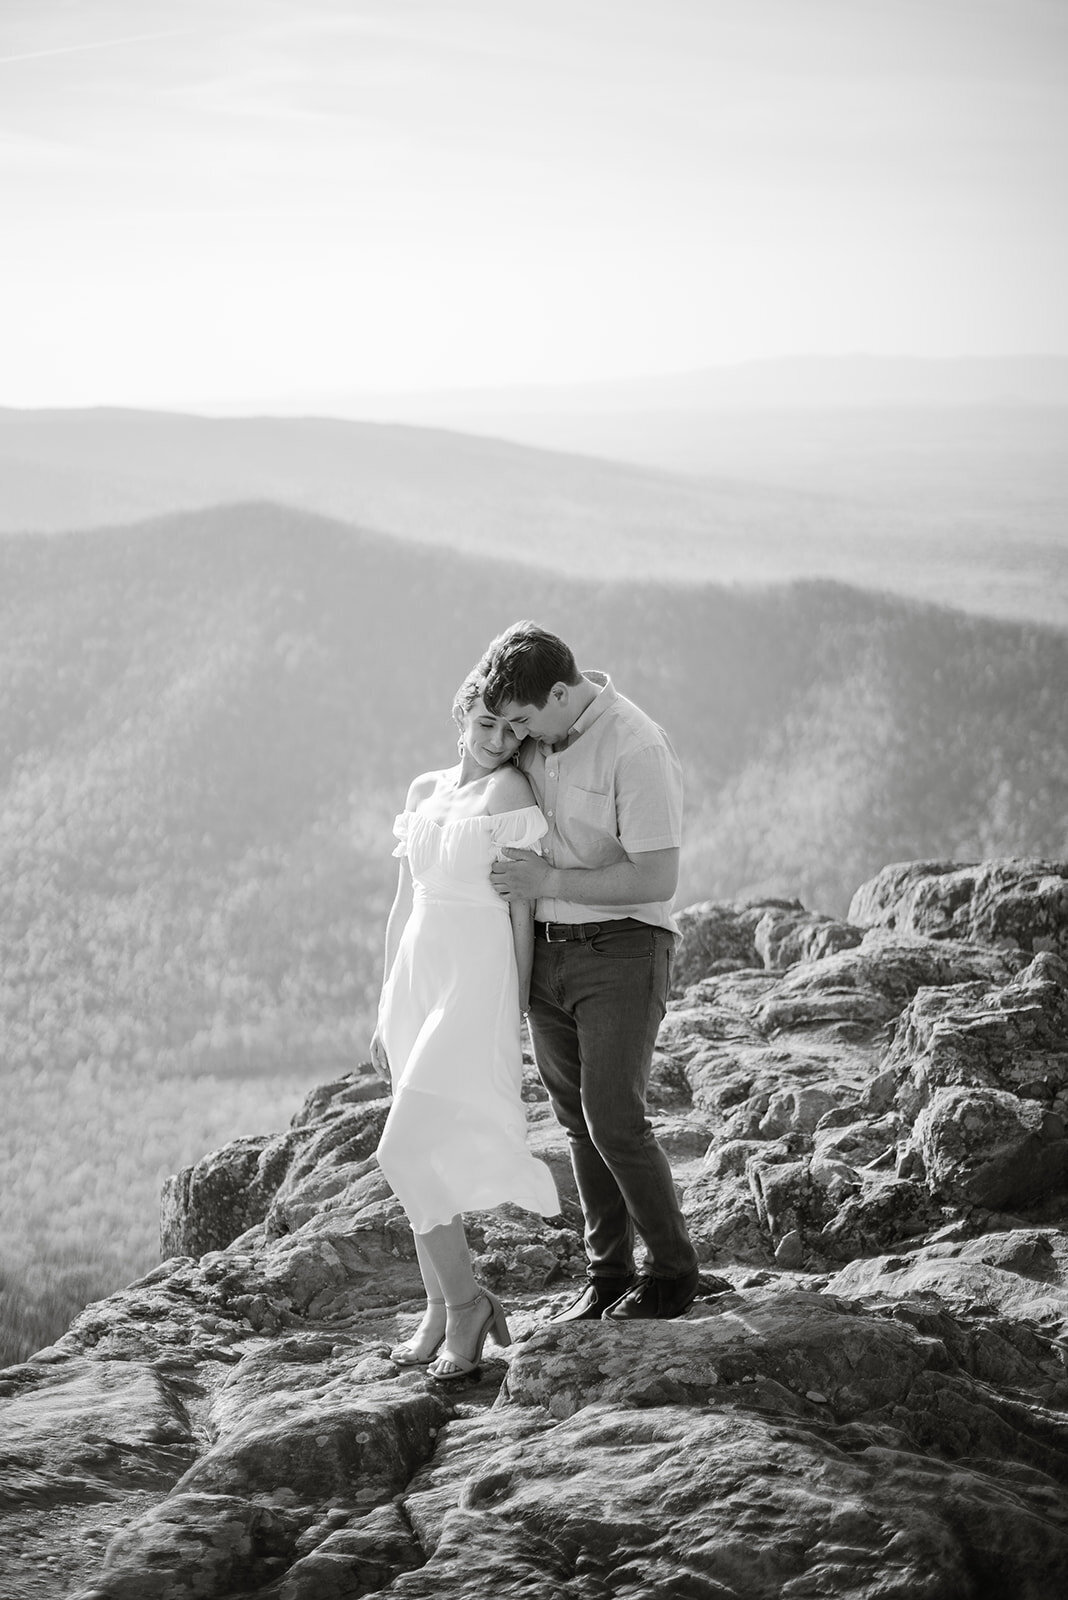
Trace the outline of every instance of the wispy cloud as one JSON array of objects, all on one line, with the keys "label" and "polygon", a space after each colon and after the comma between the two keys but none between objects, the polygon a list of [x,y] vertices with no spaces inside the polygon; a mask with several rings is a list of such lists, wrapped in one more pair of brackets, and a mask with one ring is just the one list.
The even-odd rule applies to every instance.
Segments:
[{"label": "wispy cloud", "polygon": [[1065,347],[1068,238],[1062,203],[1068,131],[1057,71],[1068,46],[1068,6],[1057,0],[924,0],[857,7],[854,0],[669,0],[538,0],[257,0],[0,0],[3,126],[0,130],[0,205],[6,225],[0,397],[54,394],[43,374],[78,367],[111,397],[131,393],[139,372],[207,394],[248,386],[269,363],[274,386],[408,386],[603,376],[814,349],[939,353]]},{"label": "wispy cloud", "polygon": [[0,56],[0,66],[90,51],[98,51],[136,43],[187,35],[197,30],[184,28],[151,33],[145,33],[104,40],[61,46],[43,50],[5,56]]}]

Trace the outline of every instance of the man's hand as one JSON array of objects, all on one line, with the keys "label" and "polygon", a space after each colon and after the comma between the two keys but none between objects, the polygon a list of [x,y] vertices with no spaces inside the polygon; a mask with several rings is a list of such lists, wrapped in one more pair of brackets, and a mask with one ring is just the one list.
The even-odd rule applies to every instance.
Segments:
[{"label": "man's hand", "polygon": [[390,1082],[390,1070],[387,1056],[377,1028],[370,1043],[370,1056],[371,1064],[376,1073],[386,1082]]},{"label": "man's hand", "polygon": [[503,899],[533,901],[538,898],[552,869],[544,858],[532,851],[520,850],[505,850],[503,859],[494,864],[491,871],[491,881],[494,888]]}]

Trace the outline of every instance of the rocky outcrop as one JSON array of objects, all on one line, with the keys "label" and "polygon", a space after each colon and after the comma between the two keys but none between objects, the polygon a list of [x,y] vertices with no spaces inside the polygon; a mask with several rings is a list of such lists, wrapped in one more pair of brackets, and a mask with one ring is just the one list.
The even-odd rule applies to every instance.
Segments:
[{"label": "rocky outcrop", "polygon": [[817,959],[860,943],[864,931],[858,926],[805,910],[800,902],[773,899],[726,905],[708,902],[686,909],[678,916],[680,935],[675,964],[676,991],[682,991],[691,983],[709,975],[760,966],[772,971],[783,971],[796,962]]},{"label": "rocky outcrop", "polygon": [[878,926],[930,938],[952,938],[1037,953],[1050,950],[1068,958],[1068,861],[998,860],[973,864],[916,862],[888,866],[853,896],[848,920],[864,928]]},{"label": "rocky outcrop", "polygon": [[238,1140],[165,1181],[161,1197],[161,1256],[198,1255],[224,1247],[273,1212],[284,1219],[283,1231],[298,1217],[306,1221],[323,1201],[339,1193],[364,1173],[366,1160],[376,1149],[387,1111],[378,1080],[365,1078],[316,1089],[284,1135]]},{"label": "rocky outcrop", "polygon": [[[167,1185],[163,1223],[170,1258],[138,1284],[83,1313],[59,1344],[0,1376],[0,1595],[119,1600],[238,1596],[251,1600],[332,1600],[352,1596],[720,1596],[1048,1600],[1068,1582],[1068,1107],[1068,971],[1051,928],[1051,869],[992,862],[981,868],[892,868],[858,893],[849,925],[779,902],[685,913],[680,988],[659,1038],[650,1100],[702,1261],[702,1291],[687,1317],[666,1325],[553,1324],[582,1274],[581,1221],[560,1135],[531,1068],[526,1085],[532,1144],[555,1166],[563,1214],[547,1222],[510,1207],[468,1219],[479,1273],[507,1298],[514,1344],[488,1348],[479,1378],[444,1387],[387,1359],[419,1315],[418,1278],[410,1232],[371,1155],[387,1107],[368,1069],[317,1089],[286,1134],[218,1151]],[[967,916],[958,873],[971,873]],[[1042,903],[1024,915],[1032,881]]]}]

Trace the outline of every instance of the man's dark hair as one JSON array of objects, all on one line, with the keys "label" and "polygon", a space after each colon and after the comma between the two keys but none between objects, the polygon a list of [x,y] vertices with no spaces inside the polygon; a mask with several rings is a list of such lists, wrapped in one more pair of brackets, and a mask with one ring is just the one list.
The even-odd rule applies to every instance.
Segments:
[{"label": "man's dark hair", "polygon": [[478,669],[485,677],[481,696],[491,714],[499,715],[501,707],[511,702],[543,708],[555,683],[574,685],[582,680],[570,648],[559,638],[533,622],[524,620],[513,624],[488,645]]}]

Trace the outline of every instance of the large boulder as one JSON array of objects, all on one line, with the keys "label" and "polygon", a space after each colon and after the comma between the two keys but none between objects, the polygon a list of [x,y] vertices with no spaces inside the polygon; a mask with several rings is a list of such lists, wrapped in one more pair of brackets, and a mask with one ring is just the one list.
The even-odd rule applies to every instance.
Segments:
[{"label": "large boulder", "polygon": [[[560,1593],[772,1597],[784,1595],[978,1597],[973,1573],[996,1571],[1028,1600],[1048,1600],[1068,1559],[1068,1518],[1059,1489],[1068,1463],[1048,1413],[1000,1401],[969,1370],[967,1344],[949,1318],[916,1327],[909,1316],[875,1316],[825,1295],[769,1289],[724,1298],[671,1325],[545,1328],[513,1358],[501,1400],[486,1418],[450,1422],[434,1460],[413,1479],[404,1503],[429,1557],[397,1590],[410,1597],[521,1593],[547,1600]],[[1004,1364],[1013,1382],[1026,1383],[1036,1366],[1019,1357]],[[1004,1474],[1007,1460],[1028,1461],[1011,1488]]]},{"label": "large boulder", "polygon": [[910,862],[888,866],[856,892],[849,908],[849,921],[863,927],[882,927],[934,939],[947,938],[1005,948],[1018,948],[1030,954],[1049,950],[1068,958],[1068,862],[1007,858],[976,863]]},{"label": "large boulder", "polygon": [[[768,906],[767,902],[752,904],[721,903],[709,901],[685,909],[678,914],[679,937],[675,954],[673,974],[676,990],[680,992],[693,983],[714,973],[764,965],[755,947],[755,930]],[[801,910],[800,901],[776,902],[779,908]]]},{"label": "large boulder", "polygon": [[3,1418],[0,1452],[0,1509],[27,1498],[39,1504],[55,1507],[106,1497],[135,1488],[168,1487],[195,1461],[198,1443],[177,1389],[149,1362],[120,1359],[94,1359],[81,1355],[66,1361],[25,1363],[0,1375],[0,1408]]},{"label": "large boulder", "polygon": [[[706,1403],[647,1406],[593,1402],[555,1426],[515,1443],[498,1422],[498,1437],[457,1422],[445,1432],[453,1448],[415,1481],[405,1504],[430,1558],[391,1590],[407,1600],[462,1600],[521,1594],[529,1600],[585,1595],[647,1600],[779,1600],[789,1595],[865,1600],[978,1600],[979,1595],[1012,1594],[1016,1600],[1049,1600],[1058,1593],[1068,1559],[1068,1536],[1054,1483],[1036,1474],[1021,1492],[984,1466],[912,1454],[896,1433],[764,1414],[734,1404],[727,1387],[723,1401],[712,1388]],[[975,1573],[1000,1574],[1005,1587],[978,1586]],[[319,1600],[304,1589],[293,1600]]]},{"label": "large boulder", "polygon": [[833,1295],[864,1299],[875,1296],[889,1303],[924,1299],[944,1305],[960,1318],[977,1314],[993,1320],[1006,1339],[987,1338],[983,1361],[997,1362],[1001,1370],[987,1369],[991,1380],[1013,1383],[1014,1352],[1039,1358],[1068,1332],[1068,1238],[1058,1229],[1013,1229],[970,1239],[937,1240],[903,1254],[858,1258],[839,1270],[826,1286]]},{"label": "large boulder", "polygon": [[816,961],[854,947],[861,942],[864,930],[849,923],[803,909],[774,907],[764,912],[754,931],[754,944],[765,968],[770,971],[785,971],[799,963]]},{"label": "large boulder", "polygon": [[990,1089],[953,1088],[937,1090],[916,1120],[911,1139],[921,1158],[929,1187],[949,1198],[1002,1211],[1024,1210],[1049,1196],[1068,1190],[1068,1139],[1062,1119],[1033,1100],[1024,1100],[1008,1092]]},{"label": "large boulder", "polygon": [[[872,929],[859,944],[777,974],[749,969],[715,974],[693,985],[669,1010],[659,1043],[689,1081],[694,1109],[710,1128],[707,1154],[686,1181],[685,1209],[701,1261],[719,1265],[730,1259],[814,1268],[897,1247],[944,1224],[947,1212],[965,1215],[978,1206],[1041,1213],[1063,1188],[1063,1122],[1068,1096],[1068,968],[1052,953],[1027,959],[1023,952]],[[959,1127],[950,1109],[916,1127],[917,1118],[935,1091],[961,1085],[1009,1095],[979,1133],[977,1103]]]},{"label": "large boulder", "polygon": [[683,910],[678,917],[680,934],[674,962],[674,990],[678,994],[707,976],[749,968],[763,968],[770,971],[784,971],[797,962],[817,960],[860,943],[864,929],[806,909],[797,901],[767,899],[752,902],[732,903],[707,902]]},{"label": "large boulder", "polygon": [[1019,968],[1020,960],[974,945],[906,937],[873,930],[856,946],[817,961],[794,967],[770,988],[755,1009],[754,1019],[762,1032],[799,1027],[833,1029],[837,1037],[867,1037],[896,1019],[907,1002],[924,986],[944,987],[981,979],[1005,982]]},{"label": "large boulder", "polygon": [[342,1191],[360,1173],[356,1171],[375,1151],[389,1110],[379,1079],[374,1079],[375,1099],[356,1093],[367,1080],[363,1073],[338,1082],[336,1094],[324,1100],[321,1090],[314,1091],[287,1131],[271,1138],[240,1138],[164,1181],[161,1198],[161,1256],[195,1256],[222,1249],[267,1217],[273,1206],[278,1217],[286,1216],[281,1202],[292,1197],[303,1218],[330,1196]]},{"label": "large boulder", "polygon": [[1008,983],[965,982],[920,990],[900,1016],[886,1063],[895,1078],[895,1104],[906,1119],[912,1121],[937,1089],[961,1086],[1003,1089],[1036,1101],[1063,1115],[1068,1113],[1068,965],[1058,957],[1042,953]]}]

